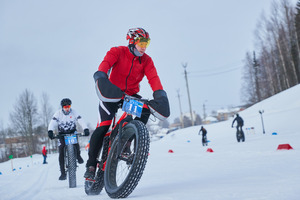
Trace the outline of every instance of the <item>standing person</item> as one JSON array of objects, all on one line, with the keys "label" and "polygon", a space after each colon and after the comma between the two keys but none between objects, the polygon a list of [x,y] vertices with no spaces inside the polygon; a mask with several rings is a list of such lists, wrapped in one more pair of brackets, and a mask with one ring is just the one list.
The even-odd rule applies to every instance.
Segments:
[{"label": "standing person", "polygon": [[42,153],[44,159],[43,164],[47,164],[46,160],[47,156],[47,153],[46,146],[43,146]]},{"label": "standing person", "polygon": [[133,28],[128,31],[126,39],[129,40],[129,46],[124,46],[112,47],[108,52],[99,66],[98,71],[94,73],[94,79],[96,83],[96,92],[100,100],[99,109],[99,121],[97,127],[91,137],[90,142],[89,157],[86,164],[87,169],[84,175],[85,178],[94,178],[98,155],[102,145],[103,139],[111,124],[113,118],[118,110],[118,106],[125,94],[141,98],[141,96],[137,94],[140,89],[139,84],[145,75],[153,91],[153,95],[154,99],[150,101],[149,106],[150,109],[143,108],[141,118],[136,118],[146,124],[150,115],[150,110],[153,112],[156,117],[162,120],[167,118],[170,114],[169,104],[167,94],[164,90],[151,57],[145,53],[146,49],[149,45],[150,41],[149,33],[142,28]]},{"label": "standing person", "polygon": [[203,146],[206,145],[207,147],[207,135],[206,137],[207,133],[207,131],[202,125],[201,128],[198,134],[199,136],[202,131],[202,142]]},{"label": "standing person", "polygon": [[242,131],[242,126],[243,128],[244,123],[243,119],[238,115],[240,114],[236,114],[236,116],[232,123],[232,129],[235,122],[236,120],[237,124],[237,132],[240,128],[240,131]]},{"label": "standing person", "polygon": [[[54,130],[58,127],[59,145],[58,143],[59,149],[59,163],[60,167],[61,175],[58,180],[65,180],[66,178],[66,174],[64,164],[64,153],[65,141],[63,136],[59,136],[59,135],[64,134],[70,134],[74,133],[77,129],[76,128],[76,123],[78,122],[84,130],[85,137],[89,135],[89,130],[86,124],[80,115],[73,109],[71,107],[72,102],[69,98],[65,98],[61,100],[61,106],[62,108],[55,113],[52,118],[48,127],[48,135],[50,139],[54,139],[53,129]],[[78,142],[75,146],[76,146],[77,152],[77,159],[79,164],[82,164],[84,162],[80,154],[80,147]]]}]

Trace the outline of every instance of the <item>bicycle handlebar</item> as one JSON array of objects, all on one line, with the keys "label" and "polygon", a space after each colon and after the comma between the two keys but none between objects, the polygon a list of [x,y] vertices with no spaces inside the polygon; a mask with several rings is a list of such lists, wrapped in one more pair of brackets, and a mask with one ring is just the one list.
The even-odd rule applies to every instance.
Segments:
[{"label": "bicycle handlebar", "polygon": [[73,135],[80,136],[80,137],[85,135],[82,133],[80,133],[76,131],[74,133],[60,134],[59,134],[55,136],[54,135],[54,139],[58,139],[65,136],[69,136]]},{"label": "bicycle handlebar", "polygon": [[149,101],[148,99],[138,98],[133,96],[125,95],[124,100],[130,101],[129,100],[131,99],[142,102],[147,105],[148,105]]}]

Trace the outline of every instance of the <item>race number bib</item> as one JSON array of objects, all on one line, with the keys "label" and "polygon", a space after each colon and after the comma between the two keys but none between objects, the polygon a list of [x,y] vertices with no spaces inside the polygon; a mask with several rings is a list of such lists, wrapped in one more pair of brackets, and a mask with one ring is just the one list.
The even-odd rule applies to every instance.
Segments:
[{"label": "race number bib", "polygon": [[129,114],[134,115],[138,116],[136,117],[141,117],[141,115],[143,107],[143,103],[132,99],[131,99],[128,101],[125,100],[123,103],[122,110]]},{"label": "race number bib", "polygon": [[71,135],[73,136],[65,136],[65,144],[68,145],[73,144],[77,144],[78,143],[76,135]]}]

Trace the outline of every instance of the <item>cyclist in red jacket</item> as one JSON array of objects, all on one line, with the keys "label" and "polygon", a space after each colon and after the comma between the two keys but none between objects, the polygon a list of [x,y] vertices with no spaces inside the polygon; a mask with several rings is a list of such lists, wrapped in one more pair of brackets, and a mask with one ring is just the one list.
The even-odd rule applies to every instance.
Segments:
[{"label": "cyclist in red jacket", "polygon": [[153,95],[154,99],[150,101],[148,109],[144,108],[140,120],[146,124],[150,114],[149,108],[156,117],[162,120],[167,118],[170,114],[169,104],[166,92],[164,90],[151,57],[145,53],[147,47],[149,46],[150,40],[149,34],[142,28],[133,28],[128,31],[126,40],[129,40],[129,46],[124,46],[112,47],[107,53],[100,65],[97,72],[95,72],[94,77],[97,94],[100,100],[99,109],[99,122],[91,137],[90,142],[89,157],[86,165],[87,169],[84,175],[85,178],[93,178],[95,174],[95,169],[97,162],[97,158],[102,145],[103,139],[108,130],[117,111],[119,102],[121,101],[125,94],[141,98],[141,96],[137,94],[140,90],[139,85],[145,75],[153,91]]}]

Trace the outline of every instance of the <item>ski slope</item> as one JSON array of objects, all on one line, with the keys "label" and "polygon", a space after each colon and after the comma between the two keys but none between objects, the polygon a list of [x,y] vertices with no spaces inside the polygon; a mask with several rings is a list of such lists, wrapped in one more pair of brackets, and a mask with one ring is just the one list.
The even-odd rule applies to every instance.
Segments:
[{"label": "ski slope", "polygon": [[[208,131],[208,147],[202,147],[201,138],[198,134],[200,126],[192,127],[175,131],[160,140],[151,143],[149,159],[143,176],[135,191],[127,198],[139,200],[198,200],[202,199],[213,200],[300,200],[300,123],[299,119],[300,107],[300,84],[239,113],[245,122],[244,130],[248,127],[254,127],[255,133],[246,133],[246,140],[243,144],[237,142],[235,136],[235,128],[231,128],[232,120],[205,126]],[[110,199],[104,190],[97,196],[87,196],[84,191],[84,181],[83,176],[85,169],[85,165],[79,165],[77,173],[77,188],[68,189],[68,181],[59,181],[58,154],[48,155],[48,165],[42,165],[43,159],[41,155],[34,155],[30,158],[13,159],[13,165],[16,170],[11,171],[11,161],[0,163],[0,200],[18,200],[22,199],[43,200],[99,199],[103,200]],[[294,150],[277,150],[278,144],[290,144]],[[262,125],[259,110],[264,110],[263,116],[266,134],[262,133]],[[87,153],[83,148],[82,153],[83,158],[87,160]],[[208,148],[212,148],[213,153],[206,152]],[[170,149],[175,153],[168,153]],[[275,131],[278,135],[272,135]]]}]

